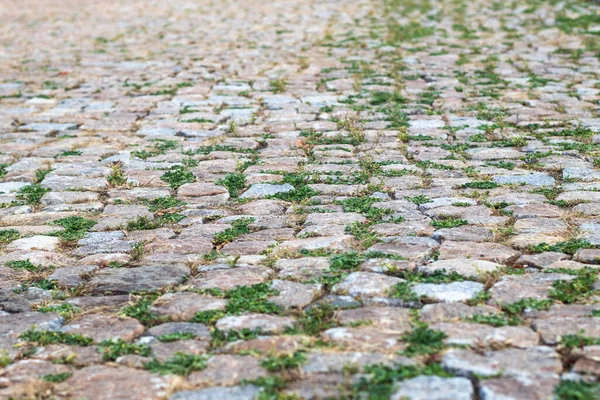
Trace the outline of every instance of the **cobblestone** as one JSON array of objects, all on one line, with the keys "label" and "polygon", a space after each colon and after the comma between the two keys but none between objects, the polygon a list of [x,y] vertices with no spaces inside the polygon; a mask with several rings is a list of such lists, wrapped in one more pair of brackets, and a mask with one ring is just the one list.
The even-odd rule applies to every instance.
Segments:
[{"label": "cobblestone", "polygon": [[570,399],[587,392],[599,398],[600,236],[600,4],[595,0],[549,1],[314,0],[261,2],[180,0],[176,2],[41,0],[0,1],[0,399],[274,399],[293,398],[401,399]]}]

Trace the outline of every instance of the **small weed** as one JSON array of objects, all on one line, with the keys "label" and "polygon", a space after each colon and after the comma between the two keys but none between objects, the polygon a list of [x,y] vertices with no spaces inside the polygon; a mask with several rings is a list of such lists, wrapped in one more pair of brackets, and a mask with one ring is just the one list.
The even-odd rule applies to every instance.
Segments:
[{"label": "small weed", "polygon": [[396,275],[400,278],[405,279],[409,283],[434,283],[436,284],[463,281],[467,280],[468,278],[454,271],[448,272],[444,270],[437,270],[430,274],[426,274],[412,270],[407,269],[401,271]]},{"label": "small weed", "polygon": [[246,380],[242,381],[242,385],[252,385],[257,386],[261,388],[261,392],[259,395],[258,400],[296,400],[296,397],[290,397],[284,396],[280,393],[286,386],[286,381],[281,378],[277,376],[264,376],[253,380]]},{"label": "small weed", "polygon": [[144,364],[144,368],[152,372],[161,374],[162,375],[166,375],[171,374],[183,376],[188,376],[191,372],[204,370],[207,366],[207,362],[208,356],[204,355],[178,353],[174,356],[164,361],[160,361],[156,359]]},{"label": "small weed", "polygon": [[600,345],[600,338],[596,337],[590,337],[584,335],[584,331],[581,331],[577,334],[572,334],[564,335],[560,337],[559,345],[564,348],[569,349],[577,348],[582,349],[586,346],[596,345]]},{"label": "small weed", "polygon": [[[430,161],[417,161],[415,165],[420,168],[427,169],[451,170],[454,170],[454,167],[447,165],[437,163]],[[418,197],[420,196],[415,196]]]},{"label": "small weed", "polygon": [[484,165],[488,166],[492,166],[509,170],[513,170],[515,168],[515,164],[511,162],[505,161],[500,161],[498,162],[494,162],[496,163],[489,162]]},{"label": "small weed", "polygon": [[190,332],[175,332],[173,333],[164,334],[162,335],[157,337],[158,340],[162,342],[172,342],[182,340],[186,340],[193,339],[197,336],[194,333]]},{"label": "small weed", "polygon": [[149,355],[151,351],[150,346],[143,344],[138,344],[128,343],[122,340],[121,338],[116,341],[107,340],[100,343],[99,347],[103,355],[103,361],[115,361],[119,357],[123,355],[136,354],[144,357]]},{"label": "small weed", "polygon": [[394,386],[397,382],[423,375],[429,376],[452,377],[453,375],[447,372],[438,364],[429,364],[425,366],[415,365],[398,365],[392,366],[381,364],[373,364],[365,367],[363,373],[358,380],[352,387],[352,399],[360,399],[379,400],[390,399]]},{"label": "small weed", "polygon": [[450,205],[457,207],[470,207],[471,205],[471,203],[467,202],[455,202]]},{"label": "small weed", "polygon": [[551,245],[544,243],[529,247],[528,250],[533,253],[550,252],[561,252],[569,255],[573,255],[580,249],[584,249],[593,248],[597,247],[582,239],[573,239],[565,242],[561,242]]},{"label": "small weed", "polygon": [[336,326],[336,322],[334,318],[335,309],[331,304],[323,302],[309,308],[305,310],[298,316],[296,324],[294,328],[287,328],[286,333],[292,334],[303,333],[312,336],[316,336],[321,332]]},{"label": "small weed", "polygon": [[227,344],[228,343],[240,340],[247,340],[254,339],[261,335],[262,331],[260,329],[256,330],[253,330],[246,328],[239,330],[230,330],[226,332],[220,330],[215,328],[211,332],[211,348],[217,348]]},{"label": "small weed", "polygon": [[350,252],[333,256],[330,260],[330,264],[329,269],[322,274],[318,279],[319,283],[323,284],[325,288],[329,289],[342,280],[351,272],[356,271],[361,263],[364,259],[354,252]]},{"label": "small weed", "polygon": [[371,93],[371,99],[368,103],[374,106],[384,105],[391,104],[403,104],[407,102],[407,99],[403,97],[400,93],[396,92],[388,92],[376,91]]},{"label": "small weed", "polygon": [[11,364],[12,360],[10,356],[7,351],[3,349],[4,350],[0,350],[0,368],[3,368]]},{"label": "small weed", "polygon": [[20,238],[20,235],[18,231],[14,229],[9,229],[7,230],[0,230],[0,245],[7,244],[15,240]]},{"label": "small weed", "polygon": [[231,197],[233,198],[237,198],[240,192],[245,186],[245,175],[242,173],[237,172],[233,173],[226,174],[224,178],[216,182],[216,184],[225,186],[228,190]]},{"label": "small weed", "polygon": [[65,381],[67,379],[72,376],[72,372],[63,372],[65,373],[51,374],[50,374],[42,376],[42,380],[43,380],[47,382],[57,383]]},{"label": "small weed", "polygon": [[600,398],[600,383],[580,381],[563,380],[554,388],[555,400],[591,400]]},{"label": "small weed", "polygon": [[300,173],[293,174],[284,174],[281,183],[283,184],[287,183],[294,186],[294,190],[288,192],[282,193],[278,193],[272,196],[269,196],[269,198],[279,199],[284,201],[295,202],[300,202],[314,196],[318,194],[315,190],[311,189],[306,183],[307,175]]},{"label": "small weed", "polygon": [[287,81],[284,79],[278,79],[274,80],[270,80],[269,83],[270,90],[274,93],[281,93],[285,92],[287,84]]},{"label": "small weed", "polygon": [[447,336],[444,332],[431,329],[424,323],[418,322],[413,326],[413,330],[402,335],[401,339],[407,342],[407,347],[404,349],[403,354],[410,356],[422,355],[429,356],[436,354],[443,350],[446,347],[443,341]]},{"label": "small weed", "polygon": [[598,279],[598,271],[590,268],[586,268],[579,270],[576,278],[569,280],[558,280],[554,282],[548,296],[565,304],[570,304],[586,298],[590,296],[594,293],[593,287]]},{"label": "small weed", "polygon": [[501,307],[506,313],[513,315],[517,315],[521,314],[524,310],[528,309],[537,310],[548,310],[553,303],[553,300],[547,299],[524,298],[514,303],[510,304],[502,304]]},{"label": "small weed", "polygon": [[35,205],[39,204],[40,199],[51,189],[44,188],[40,186],[42,185],[36,184],[25,186],[20,189],[17,194],[17,199],[24,201],[29,205]]},{"label": "small weed", "polygon": [[235,220],[231,223],[231,227],[225,230],[214,235],[213,239],[213,243],[218,246],[228,243],[240,236],[244,234],[250,233],[249,225],[254,222],[254,218],[241,218]]},{"label": "small weed", "polygon": [[437,229],[449,228],[453,228],[458,227],[465,225],[468,225],[468,221],[458,218],[453,218],[452,217],[448,218],[439,220],[433,220],[431,221],[431,225]]},{"label": "small weed", "polygon": [[[342,205],[344,212],[357,212],[362,214],[372,222],[380,222],[387,215],[393,214],[393,210],[383,208],[373,207],[373,204],[380,202],[381,200],[376,198],[365,196],[367,197],[352,197],[338,201],[334,201],[334,204]],[[392,222],[402,222],[404,219],[397,219]]]},{"label": "small weed", "polygon": [[356,240],[362,244],[362,248],[368,248],[379,241],[379,235],[374,232],[371,228],[371,224],[367,223],[363,223],[356,221],[349,225],[345,228],[345,232],[353,235]]},{"label": "small weed", "polygon": [[40,266],[36,266],[33,264],[28,260],[16,260],[14,261],[9,261],[5,263],[6,266],[10,268],[17,269],[21,269],[33,272],[37,272]]},{"label": "small weed", "polygon": [[47,313],[51,312],[60,314],[64,318],[68,320],[73,317],[73,315],[82,311],[81,309],[72,305],[68,303],[61,303],[63,304],[52,305],[40,307],[37,310],[38,312]]},{"label": "small weed", "polygon": [[416,195],[418,196],[408,197],[410,196],[405,196],[405,199],[417,205],[419,205],[428,203],[432,201],[428,196],[424,195]]},{"label": "small weed", "polygon": [[225,312],[221,310],[207,310],[205,311],[197,312],[193,318],[191,322],[202,323],[208,325],[214,325],[218,319],[220,319],[226,316]]},{"label": "small weed", "polygon": [[54,221],[53,225],[63,226],[66,229],[55,234],[65,240],[71,241],[80,239],[84,237],[87,231],[95,225],[97,221],[90,220],[77,216],[71,216]]},{"label": "small weed", "polygon": [[127,184],[127,179],[124,174],[119,164],[116,164],[111,167],[111,171],[109,175],[108,174],[107,179],[110,185],[114,187],[122,186],[126,184]]},{"label": "small weed", "polygon": [[219,319],[228,315],[238,315],[245,312],[268,313],[280,313],[281,309],[276,305],[266,300],[268,297],[279,294],[279,292],[270,288],[270,285],[266,283],[262,283],[249,286],[239,286],[224,293],[222,295],[228,302],[224,310],[210,310],[199,312],[195,315],[192,321],[212,325]]},{"label": "small weed", "polygon": [[154,212],[166,210],[177,207],[187,204],[185,202],[178,199],[172,196],[167,196],[165,197],[159,197],[152,200],[148,203],[149,211]]},{"label": "small weed", "polygon": [[302,351],[297,351],[292,354],[286,354],[277,356],[273,355],[261,361],[261,366],[270,372],[282,372],[288,370],[294,369],[298,369],[302,365],[306,363],[307,359],[305,353]]},{"label": "small weed", "polygon": [[121,310],[121,314],[125,316],[131,317],[136,319],[146,326],[149,327],[168,321],[168,317],[160,317],[149,310],[153,302],[159,295],[158,293],[155,294],[150,294],[143,296],[134,304],[126,306]]},{"label": "small weed", "polygon": [[390,292],[389,297],[394,298],[401,299],[407,301],[411,301],[416,302],[420,300],[420,297],[416,293],[412,291],[412,283],[408,282],[401,282],[396,284]]},{"label": "small weed", "polygon": [[195,180],[195,176],[190,172],[185,170],[184,166],[173,166],[161,176],[161,180],[168,183],[172,189],[176,189],[183,185],[187,183],[193,183]]},{"label": "small weed", "polygon": [[48,331],[40,330],[40,331],[32,329],[25,332],[19,336],[19,338],[36,344],[42,346],[59,343],[60,344],[65,344],[83,346],[88,346],[93,343],[93,339],[77,334],[70,334],[58,331]]},{"label": "small weed", "polygon": [[497,314],[491,313],[489,314],[476,314],[469,318],[466,318],[467,321],[484,324],[490,325],[495,327],[508,326],[513,326],[520,325],[524,321],[516,315],[511,315]]},{"label": "small weed", "polygon": [[229,301],[224,311],[228,314],[240,314],[244,312],[263,313],[280,313],[280,308],[274,304],[267,301],[267,297],[279,294],[279,292],[270,288],[269,284],[265,283],[261,283],[250,286],[239,286],[226,292],[224,297]]},{"label": "small weed", "polygon": [[481,181],[477,182],[471,182],[463,184],[462,188],[483,189],[493,189],[499,187],[499,185],[493,182],[489,181]]},{"label": "small weed", "polygon": [[127,223],[126,228],[128,231],[141,230],[149,230],[156,229],[161,227],[163,221],[159,219],[153,219],[153,220],[146,216],[140,216],[136,219],[130,220]]},{"label": "small weed", "polygon": [[65,151],[59,154],[58,157],[76,156],[80,156],[82,153],[81,151],[75,150],[68,150],[70,151]]},{"label": "small weed", "polygon": [[44,179],[51,171],[50,167],[45,169],[39,169],[35,171],[35,177],[36,175],[35,183],[41,183]]}]

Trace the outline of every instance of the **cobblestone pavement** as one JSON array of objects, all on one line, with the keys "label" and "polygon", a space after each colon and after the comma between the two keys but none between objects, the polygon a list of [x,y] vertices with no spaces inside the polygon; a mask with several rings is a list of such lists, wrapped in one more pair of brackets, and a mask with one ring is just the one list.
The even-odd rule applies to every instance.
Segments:
[{"label": "cobblestone pavement", "polygon": [[0,0],[0,399],[94,399],[244,400],[248,399],[589,400],[600,399],[600,286],[597,269],[600,259],[600,4],[592,1],[384,0],[274,1]]}]

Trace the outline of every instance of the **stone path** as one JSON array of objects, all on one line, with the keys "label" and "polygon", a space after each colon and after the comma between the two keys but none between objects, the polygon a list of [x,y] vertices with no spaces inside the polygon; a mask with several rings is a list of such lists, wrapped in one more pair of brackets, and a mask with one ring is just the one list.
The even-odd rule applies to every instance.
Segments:
[{"label": "stone path", "polygon": [[382,0],[278,1],[0,0],[0,399],[111,399],[227,400],[266,399],[588,400],[600,398],[600,347],[600,123],[600,5],[595,1]]}]

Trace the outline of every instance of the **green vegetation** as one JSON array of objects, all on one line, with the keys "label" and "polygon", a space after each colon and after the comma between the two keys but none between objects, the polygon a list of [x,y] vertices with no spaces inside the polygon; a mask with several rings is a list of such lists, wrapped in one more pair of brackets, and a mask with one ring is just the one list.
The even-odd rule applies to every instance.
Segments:
[{"label": "green vegetation", "polygon": [[514,326],[519,325],[524,322],[522,319],[515,315],[510,315],[490,313],[491,314],[476,314],[471,317],[464,319],[471,322],[472,322],[490,325],[495,327],[508,326]]},{"label": "green vegetation", "polygon": [[0,350],[0,368],[3,368],[11,364],[12,360],[10,356],[7,351],[3,349],[4,350]]},{"label": "green vegetation", "polygon": [[[383,208],[373,207],[374,204],[382,201],[376,198],[366,196],[364,197],[352,197],[341,200],[334,201],[334,204],[342,205],[344,212],[355,212],[360,213],[372,222],[378,222],[382,221],[384,217],[394,213],[393,210]],[[403,219],[396,219],[390,222],[402,222]]]},{"label": "green vegetation", "polygon": [[65,344],[83,346],[88,346],[93,343],[93,339],[77,334],[71,334],[58,331],[48,331],[31,329],[20,335],[19,338],[38,345],[43,346],[51,344]]},{"label": "green vegetation", "polygon": [[127,184],[127,179],[124,174],[119,164],[116,164],[111,167],[111,171],[109,175],[108,174],[107,179],[110,185],[114,187],[122,186]]},{"label": "green vegetation", "polygon": [[80,156],[82,153],[81,151],[75,150],[68,150],[70,151],[65,151],[59,154],[58,157],[76,156]]},{"label": "green vegetation", "polygon": [[66,228],[62,231],[55,232],[57,233],[55,234],[65,240],[71,241],[80,239],[84,237],[87,231],[95,225],[97,221],[90,220],[77,216],[71,216],[54,221],[53,224]]},{"label": "green vegetation", "polygon": [[480,189],[488,190],[486,189],[493,189],[499,187],[499,185],[493,182],[489,181],[481,181],[479,182],[472,182],[466,183],[462,186],[465,188]]},{"label": "green vegetation", "polygon": [[407,99],[403,97],[400,93],[396,92],[388,92],[376,91],[371,93],[371,99],[368,103],[375,106],[393,104],[403,104],[407,102]]},{"label": "green vegetation", "polygon": [[37,309],[38,312],[47,313],[51,312],[60,314],[63,318],[68,319],[72,318],[73,315],[82,311],[81,309],[72,305],[68,303],[62,303],[62,304],[43,306]]},{"label": "green vegetation", "polygon": [[72,372],[63,372],[65,373],[51,374],[50,374],[42,376],[42,380],[46,381],[47,382],[57,383],[62,382],[72,376]]},{"label": "green vegetation", "polygon": [[115,361],[119,357],[123,355],[135,354],[142,356],[146,356],[150,355],[151,350],[149,346],[144,344],[139,344],[129,343],[122,340],[123,339],[119,339],[115,341],[109,340],[104,341],[99,344],[99,348],[102,353],[104,361]]},{"label": "green vegetation", "polygon": [[187,204],[185,202],[178,199],[172,196],[167,196],[165,197],[159,197],[152,200],[148,203],[149,211],[154,212],[166,210],[177,207]]},{"label": "green vegetation", "polygon": [[237,148],[233,146],[225,145],[209,145],[207,146],[199,146],[197,149],[185,151],[184,154],[190,156],[199,154],[203,155],[207,155],[214,151],[232,152],[241,153],[255,154],[257,151],[253,149],[243,148]]},{"label": "green vegetation", "polygon": [[224,178],[216,182],[216,184],[225,186],[228,190],[231,197],[233,198],[237,198],[240,192],[245,186],[245,175],[242,173],[237,172],[233,173],[226,174]]},{"label": "green vegetation", "polygon": [[420,355],[427,356],[431,356],[440,352],[446,347],[443,341],[447,336],[444,332],[430,329],[427,324],[418,321],[413,327],[412,331],[404,333],[400,338],[407,343],[407,346],[402,353],[408,356],[415,356]]},{"label": "green vegetation", "polygon": [[158,219],[151,219],[146,216],[140,216],[136,219],[128,220],[126,227],[127,231],[140,230],[148,230],[155,229],[159,228],[162,224]]},{"label": "green vegetation", "polygon": [[183,376],[188,376],[191,372],[204,370],[207,366],[207,361],[208,357],[204,355],[177,353],[176,355],[164,361],[160,361],[156,359],[144,364],[144,368],[152,372],[161,374],[162,375],[166,375],[171,374]]},{"label": "green vegetation", "polygon": [[28,260],[16,260],[12,261],[9,261],[5,263],[6,266],[10,268],[28,270],[26,271],[34,272],[38,271],[38,270],[40,266],[36,266],[33,264]]},{"label": "green vegetation", "polygon": [[172,189],[176,189],[183,185],[187,183],[192,183],[195,181],[195,177],[192,173],[188,171],[182,166],[173,166],[161,176],[161,180],[168,183]]},{"label": "green vegetation", "polygon": [[214,235],[213,239],[213,243],[217,246],[223,245],[227,243],[232,241],[242,235],[250,233],[249,225],[254,222],[254,218],[241,218],[235,220],[231,222],[231,227],[225,230]]},{"label": "green vegetation", "polygon": [[226,332],[220,330],[215,327],[211,332],[211,348],[217,348],[227,344],[228,343],[240,340],[247,340],[254,339],[261,335],[262,333],[261,329],[253,330],[246,328],[239,330],[230,330]]},{"label": "green vegetation", "polygon": [[[442,219],[435,219],[431,221],[431,225],[437,229],[450,228],[452,228],[459,227],[464,225],[468,225],[468,221],[467,221],[463,219],[450,217],[446,217]],[[441,218],[441,215],[440,217],[437,218]]]},{"label": "green vegetation", "polygon": [[269,283],[261,283],[250,286],[239,286],[226,292],[224,296],[228,301],[225,312],[229,314],[240,314],[244,312],[259,313],[276,313],[280,312],[280,307],[266,300],[268,297],[279,294],[279,292],[273,289],[271,289]]},{"label": "green vegetation", "polygon": [[370,365],[365,367],[363,373],[359,379],[352,387],[352,398],[358,399],[383,400],[391,398],[391,396],[395,383],[423,375],[429,376],[452,377],[453,375],[447,372],[438,364],[433,363],[424,366],[414,365],[398,365],[392,366],[380,364]]},{"label": "green vegetation", "polygon": [[33,184],[31,185],[25,186],[20,189],[16,196],[18,200],[25,201],[26,204],[31,205],[37,205],[44,194],[51,190],[46,188],[41,187],[41,185],[37,184]]},{"label": "green vegetation", "polygon": [[502,304],[501,306],[503,310],[509,314],[513,315],[517,315],[521,314],[524,310],[528,309],[537,310],[548,310],[553,303],[551,299],[546,299],[524,298],[514,303],[510,304]]},{"label": "green vegetation", "polygon": [[291,174],[284,174],[280,183],[284,184],[288,183],[294,187],[294,189],[288,192],[282,193],[278,193],[268,197],[271,198],[278,199],[286,201],[298,203],[310,198],[318,194],[315,190],[311,189],[306,183],[307,175],[302,173],[295,173]]},{"label": "green vegetation", "polygon": [[280,307],[268,301],[266,298],[279,294],[278,290],[271,289],[269,283],[260,283],[250,286],[238,286],[222,294],[223,297],[228,300],[227,304],[224,310],[213,310],[203,311],[196,314],[192,321],[207,324],[213,324],[219,319],[227,315],[238,315],[245,312],[262,313],[281,313]]},{"label": "green vegetation", "polygon": [[273,80],[269,80],[269,87],[272,92],[276,94],[285,92],[287,84],[287,81],[284,79],[277,79]]},{"label": "green vegetation", "polygon": [[20,235],[18,231],[14,229],[9,229],[7,230],[0,230],[0,245],[7,244],[15,240],[20,238]]},{"label": "green vegetation", "polygon": [[575,381],[563,380],[554,388],[555,400],[591,400],[600,398],[600,383],[580,381]]},{"label": "green vegetation", "polygon": [[153,302],[159,295],[158,293],[151,293],[153,294],[148,294],[141,297],[133,304],[124,307],[121,311],[122,315],[135,318],[147,327],[149,327],[166,322],[169,318],[159,316],[150,311],[150,308]]},{"label": "green vegetation", "polygon": [[260,362],[261,366],[265,368],[268,372],[280,372],[293,369],[298,369],[301,365],[305,364],[307,360],[305,352],[301,351],[297,351],[291,354],[277,355],[270,356]]},{"label": "green vegetation", "polygon": [[430,202],[432,201],[428,196],[424,195],[418,195],[411,197],[405,196],[405,199],[417,205],[425,204]]},{"label": "green vegetation", "polygon": [[186,340],[193,339],[197,336],[196,335],[190,332],[176,332],[172,333],[164,334],[162,335],[157,337],[158,340],[162,342],[172,342],[182,340]]},{"label": "green vegetation", "polygon": [[292,328],[286,330],[286,333],[291,334],[300,334],[300,333],[312,336],[316,336],[321,332],[336,326],[336,322],[334,318],[335,308],[329,303],[323,302],[306,309],[301,312],[297,319],[296,325]]},{"label": "green vegetation", "polygon": [[35,175],[36,179],[35,178],[35,183],[41,183],[44,179],[52,170],[49,168],[45,168],[43,169],[39,169],[35,171]]},{"label": "green vegetation", "polygon": [[330,263],[329,267],[318,279],[318,283],[323,284],[325,288],[329,289],[342,280],[350,273],[357,270],[364,259],[357,252],[349,252],[335,255],[330,258]]},{"label": "green vegetation", "polygon": [[594,293],[593,286],[598,279],[598,272],[596,269],[588,268],[584,268],[577,271],[577,275],[572,280],[558,280],[554,282],[549,293],[550,298],[560,301],[566,304],[570,304],[589,297]]},{"label": "green vegetation", "polygon": [[559,343],[561,347],[569,349],[578,348],[580,349],[586,346],[596,345],[600,345],[600,338],[594,337],[585,336],[583,331],[581,331],[577,334],[572,334],[564,335],[560,337]]},{"label": "green vegetation", "polygon": [[571,240],[550,245],[546,243],[542,243],[528,248],[529,251],[534,253],[549,252],[561,252],[569,255],[573,255],[580,249],[596,248],[597,247],[582,239],[571,239]]},{"label": "green vegetation", "polygon": [[413,301],[415,302],[420,300],[420,298],[417,294],[412,291],[412,282],[400,282],[394,286],[389,295],[389,297],[394,298],[401,299],[407,301]]}]

